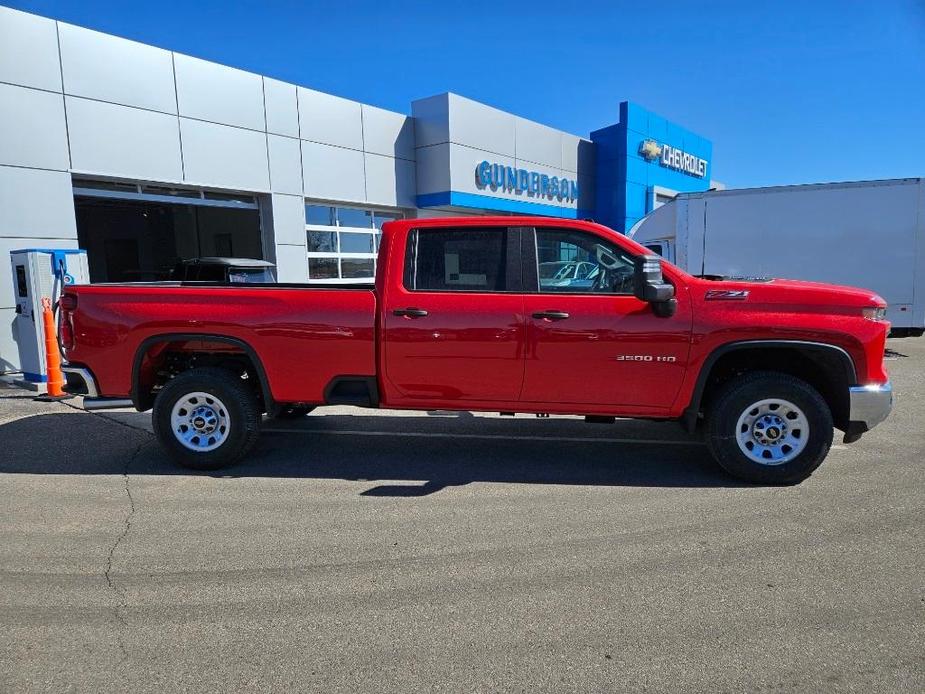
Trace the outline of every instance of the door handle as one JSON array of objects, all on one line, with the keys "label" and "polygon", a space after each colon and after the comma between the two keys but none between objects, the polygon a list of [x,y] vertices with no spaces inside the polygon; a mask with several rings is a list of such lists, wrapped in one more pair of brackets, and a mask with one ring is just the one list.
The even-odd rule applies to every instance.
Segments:
[{"label": "door handle", "polygon": [[569,313],[563,311],[553,310],[546,311],[538,312],[532,314],[533,318],[551,320],[563,320],[569,318]]},{"label": "door handle", "polygon": [[424,317],[428,315],[428,311],[423,309],[413,308],[409,308],[393,310],[393,315],[401,317],[416,318]]}]

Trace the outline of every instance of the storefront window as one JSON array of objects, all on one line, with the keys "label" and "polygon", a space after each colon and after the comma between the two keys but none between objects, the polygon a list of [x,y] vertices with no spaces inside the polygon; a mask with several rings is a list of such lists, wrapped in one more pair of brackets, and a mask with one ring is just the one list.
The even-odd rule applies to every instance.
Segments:
[{"label": "storefront window", "polygon": [[340,253],[371,253],[375,252],[374,234],[370,233],[354,233],[341,231],[340,234]]},{"label": "storefront window", "polygon": [[334,208],[330,206],[314,205],[306,205],[306,222],[308,225],[323,226],[335,226]]},{"label": "storefront window", "polygon": [[310,252],[335,253],[338,251],[337,240],[337,232],[331,231],[327,231],[307,230],[307,250]]},{"label": "storefront window", "polygon": [[401,219],[404,215],[399,211],[357,207],[316,204],[307,202],[305,207],[306,217],[307,251],[309,263],[309,282],[318,281],[368,282],[374,278],[376,257],[381,237],[381,227],[385,222]]},{"label": "storefront window", "polygon": [[339,277],[338,270],[338,258],[319,258],[309,257],[309,279],[315,280],[328,279],[336,279]]},{"label": "storefront window", "polygon": [[368,228],[372,228],[372,211],[354,208],[339,207],[336,211],[337,217],[337,225],[341,227]]},{"label": "storefront window", "polygon": [[371,258],[367,259],[345,258],[341,259],[343,278],[370,278],[374,277],[375,273],[374,265],[375,261]]}]

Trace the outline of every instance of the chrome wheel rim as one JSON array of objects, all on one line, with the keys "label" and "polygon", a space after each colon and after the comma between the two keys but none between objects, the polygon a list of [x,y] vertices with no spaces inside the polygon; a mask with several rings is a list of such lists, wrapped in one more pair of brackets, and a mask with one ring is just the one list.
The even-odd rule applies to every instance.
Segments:
[{"label": "chrome wheel rim", "polygon": [[203,392],[191,392],[180,398],[174,405],[171,415],[171,428],[176,439],[186,448],[198,452],[206,452],[216,449],[224,443],[230,432],[230,419],[227,408],[215,395]]},{"label": "chrome wheel rim", "polygon": [[777,398],[760,400],[746,408],[739,417],[736,427],[736,439],[741,452],[752,461],[764,465],[773,466],[785,464],[800,455],[807,445],[810,432],[807,418],[801,409],[791,402]]}]

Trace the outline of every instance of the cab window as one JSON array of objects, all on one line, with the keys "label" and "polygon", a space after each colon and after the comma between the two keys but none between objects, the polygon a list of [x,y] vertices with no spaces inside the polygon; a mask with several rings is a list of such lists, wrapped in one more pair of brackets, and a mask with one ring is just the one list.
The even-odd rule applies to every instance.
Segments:
[{"label": "cab window", "polygon": [[430,229],[414,232],[409,244],[410,265],[412,272],[405,279],[406,288],[419,291],[492,292],[506,291],[507,243],[507,230],[502,228],[449,228],[445,229]]},{"label": "cab window", "polygon": [[633,294],[634,263],[632,257],[616,245],[598,236],[584,232],[566,229],[538,228],[536,232],[537,258],[537,274],[540,293]]}]

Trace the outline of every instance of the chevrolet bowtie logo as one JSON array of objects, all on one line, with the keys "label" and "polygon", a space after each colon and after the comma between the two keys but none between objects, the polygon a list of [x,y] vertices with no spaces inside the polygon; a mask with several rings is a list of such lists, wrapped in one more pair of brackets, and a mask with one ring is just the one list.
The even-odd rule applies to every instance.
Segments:
[{"label": "chevrolet bowtie logo", "polygon": [[656,141],[649,139],[642,142],[639,148],[639,152],[642,157],[648,161],[654,161],[660,157],[662,148]]}]

